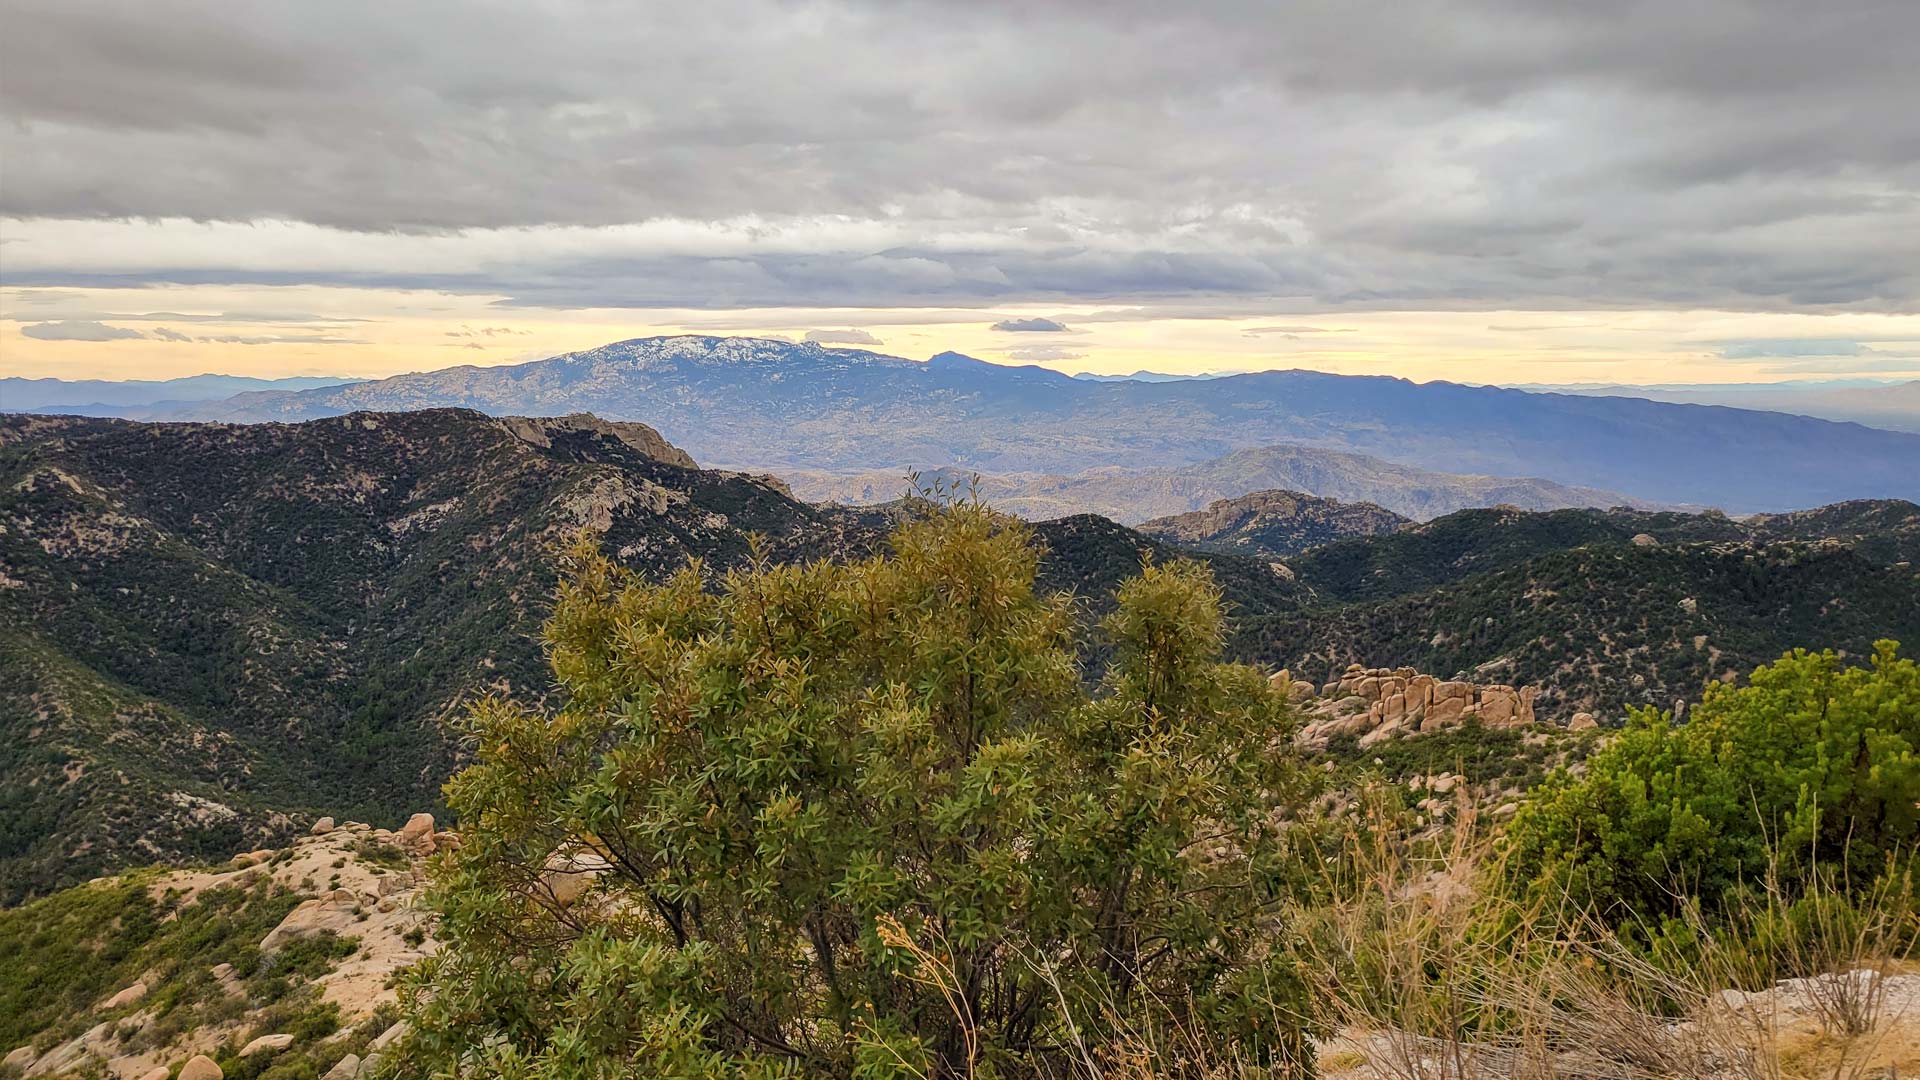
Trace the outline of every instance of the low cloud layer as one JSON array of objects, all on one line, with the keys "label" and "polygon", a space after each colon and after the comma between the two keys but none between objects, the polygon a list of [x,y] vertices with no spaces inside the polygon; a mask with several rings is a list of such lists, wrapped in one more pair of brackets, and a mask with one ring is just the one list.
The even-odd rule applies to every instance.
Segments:
[{"label": "low cloud layer", "polygon": [[31,324],[21,325],[20,332],[23,336],[41,341],[102,342],[141,340],[174,343],[257,345],[311,344],[316,345],[353,345],[366,344],[360,339],[321,333],[268,334],[228,334],[188,333],[165,326],[144,330],[89,320],[64,320]]},{"label": "low cloud layer", "polygon": [[1042,317],[1032,317],[1001,320],[990,327],[993,331],[1007,332],[1070,333],[1070,328],[1059,321]]},{"label": "low cloud layer", "polygon": [[1085,358],[1085,353],[1068,346],[1054,345],[1038,345],[1009,348],[1000,351],[1011,360],[1029,363],[1045,363]]},{"label": "low cloud layer", "polygon": [[0,0],[0,153],[9,174],[0,198],[7,285],[328,284],[468,293],[520,307],[993,307],[1028,302],[1225,310],[1265,317],[1347,310],[1637,309],[1920,313],[1920,64],[1920,5],[1904,0],[1713,0],[1616,8],[1544,0],[1426,0],[1295,5],[1239,0],[1202,4],[725,0],[621,14],[589,1],[227,4],[206,0]]},{"label": "low cloud layer", "polygon": [[808,331],[805,336],[805,340],[812,343],[875,346],[885,345],[883,340],[863,330],[856,329],[836,330],[821,330],[817,329]]},{"label": "low cloud layer", "polygon": [[20,331],[26,337],[48,341],[73,341],[96,342],[141,338],[145,335],[139,330],[108,325],[97,321],[69,320],[64,321],[30,324],[23,326]]},{"label": "low cloud layer", "polygon": [[1724,343],[1718,353],[1723,359],[1744,360],[1767,358],[1856,357],[1870,351],[1863,343],[1853,340],[1817,339],[1763,339]]}]

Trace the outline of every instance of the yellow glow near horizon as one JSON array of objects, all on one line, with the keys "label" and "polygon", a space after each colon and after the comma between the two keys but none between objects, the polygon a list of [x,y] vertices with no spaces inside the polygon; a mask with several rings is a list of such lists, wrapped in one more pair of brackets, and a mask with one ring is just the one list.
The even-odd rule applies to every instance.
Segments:
[{"label": "yellow glow near horizon", "polygon": [[[300,286],[274,287],[165,286],[134,289],[0,289],[0,375],[73,379],[163,379],[210,372],[271,378],[298,375],[380,376],[468,364],[488,366],[520,362],[633,337],[681,333],[804,336],[810,331],[871,334],[880,344],[849,346],[917,359],[948,349],[1001,363],[1035,362],[1061,371],[1123,374],[1144,369],[1176,374],[1293,368],[1481,383],[1693,383],[1778,381],[1796,378],[1920,378],[1920,315],[1824,315],[1697,311],[1359,311],[1202,318],[1109,305],[1019,305],[989,310],[919,309],[751,309],[730,311],[525,308],[503,306],[492,297],[413,291]],[[1033,317],[1062,321],[1070,332],[1007,332],[990,329],[996,320]],[[103,324],[115,340],[47,340],[100,333]]]}]

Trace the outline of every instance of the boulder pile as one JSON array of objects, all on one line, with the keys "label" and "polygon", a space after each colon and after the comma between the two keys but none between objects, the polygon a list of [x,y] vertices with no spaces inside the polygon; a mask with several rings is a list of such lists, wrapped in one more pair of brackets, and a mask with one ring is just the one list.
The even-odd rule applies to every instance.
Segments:
[{"label": "boulder pile", "polygon": [[1353,663],[1339,679],[1316,689],[1312,683],[1294,680],[1285,669],[1272,677],[1276,685],[1288,685],[1291,698],[1306,714],[1300,738],[1309,745],[1324,746],[1329,738],[1345,735],[1357,736],[1362,747],[1404,735],[1433,731],[1477,720],[1483,726],[1496,728],[1525,727],[1536,723],[1534,703],[1539,693],[1538,687],[1445,680],[1407,668],[1369,668]]}]

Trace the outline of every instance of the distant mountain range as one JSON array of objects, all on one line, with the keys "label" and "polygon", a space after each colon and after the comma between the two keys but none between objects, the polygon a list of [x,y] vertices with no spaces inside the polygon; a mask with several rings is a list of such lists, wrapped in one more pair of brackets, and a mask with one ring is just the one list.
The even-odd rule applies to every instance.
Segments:
[{"label": "distant mountain range", "polygon": [[[1199,464],[1163,469],[1098,468],[1071,475],[1025,474],[974,474],[954,468],[925,469],[921,481],[976,485],[979,494],[1004,511],[1037,521],[1077,513],[1096,513],[1127,525],[1191,511],[1253,491],[1279,489],[1354,503],[1372,503],[1410,519],[1425,520],[1463,509],[1504,504],[1530,510],[1618,506],[1661,507],[1617,493],[1526,478],[1503,478],[1442,473],[1394,464],[1369,456],[1302,446],[1270,446],[1242,450]],[[787,470],[782,473],[797,495],[810,501],[873,505],[899,497],[907,487],[906,470],[890,469],[845,474]]]},{"label": "distant mountain range", "polygon": [[65,380],[54,378],[29,379],[14,377],[0,378],[0,411],[135,417],[168,412],[194,402],[218,400],[249,392],[289,392],[340,385],[360,380],[343,377],[296,377],[269,379],[211,374],[164,380]]},{"label": "distant mountain range", "polygon": [[1166,382],[1215,379],[1245,373],[1240,371],[1210,372],[1195,374],[1176,374],[1139,370],[1127,375],[1098,374],[1090,372],[1075,373],[1074,378],[1085,381],[1106,382],[1136,381],[1143,382]]},{"label": "distant mountain range", "polygon": [[1597,396],[1633,397],[1659,401],[1785,412],[1906,432],[1920,432],[1920,380],[1894,383],[1861,385],[1857,382],[1795,382],[1764,384],[1583,385],[1520,387],[1527,390]]},{"label": "distant mountain range", "polygon": [[1208,461],[1242,449],[1283,443],[1355,453],[1434,472],[1540,477],[1564,485],[1598,488],[1653,502],[1710,505],[1736,512],[1788,509],[1858,497],[1920,497],[1920,437],[1775,413],[1309,372],[1285,371],[1170,382],[1091,382],[1037,367],[1008,367],[945,352],[923,363],[874,353],[759,339],[686,336],[640,339],[525,364],[488,368],[464,367],[298,392],[265,392],[179,408],[176,417],[240,421],[301,420],[350,412],[456,406],[497,414],[555,415],[581,411],[649,423],[700,459],[774,471],[891,469],[917,462],[997,473],[1070,474],[1093,468],[1158,469]]}]

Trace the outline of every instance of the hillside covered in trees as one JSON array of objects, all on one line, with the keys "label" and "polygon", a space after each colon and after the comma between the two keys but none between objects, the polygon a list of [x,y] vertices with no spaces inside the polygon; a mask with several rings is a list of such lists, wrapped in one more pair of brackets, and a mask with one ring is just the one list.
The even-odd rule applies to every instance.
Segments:
[{"label": "hillside covered in trees", "polygon": [[[439,788],[462,758],[443,722],[481,694],[506,693],[537,703],[553,689],[538,643],[563,547],[586,529],[618,565],[659,581],[695,558],[708,583],[759,556],[772,562],[845,561],[885,549],[887,530],[935,505],[925,501],[870,508],[811,507],[766,478],[701,468],[646,427],[581,417],[528,420],[443,410],[244,426],[13,416],[0,423],[0,706],[0,896],[10,899],[122,865],[220,855],[284,837],[322,813],[374,819],[439,806]],[[1325,683],[1350,665],[1414,667],[1439,677],[1538,686],[1542,718],[1562,721],[1581,710],[1618,724],[1628,704],[1671,706],[1795,647],[1820,646],[1864,656],[1879,635],[1920,640],[1916,508],[1891,500],[1753,519],[1626,511],[1473,511],[1283,556],[1246,544],[1206,554],[1227,611],[1226,655]],[[1034,525],[1041,588],[1074,594],[1084,670],[1091,675],[1108,656],[1091,627],[1129,575],[1180,556],[1176,544],[1086,514]]]},{"label": "hillside covered in trees", "polygon": [[[539,701],[551,684],[537,644],[563,548],[586,529],[624,566],[661,578],[697,558],[709,579],[750,560],[754,543],[773,561],[850,558],[885,542],[888,515],[808,506],[766,478],[703,469],[642,424],[608,424],[589,417],[523,419],[444,410],[346,417],[297,425],[202,425],[23,416],[0,417],[0,900],[132,863],[224,854],[280,837],[319,814],[386,817],[435,805],[460,750],[441,722],[476,696],[499,691]],[[1047,583],[1099,602],[1149,552],[1167,549],[1098,518],[1048,525]],[[1286,587],[1260,562],[1222,557],[1220,573],[1238,606],[1261,611],[1277,603]]]}]

